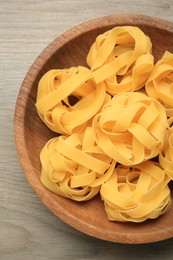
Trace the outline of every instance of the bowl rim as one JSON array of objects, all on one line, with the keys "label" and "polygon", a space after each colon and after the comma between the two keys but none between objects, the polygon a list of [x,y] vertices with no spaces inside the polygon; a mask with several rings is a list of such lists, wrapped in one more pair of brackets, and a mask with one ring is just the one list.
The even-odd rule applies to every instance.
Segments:
[{"label": "bowl rim", "polygon": [[[40,72],[42,67],[46,64],[47,60],[51,58],[61,47],[82,34],[103,26],[114,26],[118,26],[126,23],[136,26],[142,21],[142,25],[152,25],[159,29],[163,30],[163,29],[173,33],[173,23],[156,17],[138,14],[116,14],[114,15],[98,17],[79,24],[58,36],[45,48],[43,50],[35,60],[29,69],[20,87],[16,103],[14,114],[14,138],[18,157],[20,164],[25,176],[33,190],[37,195],[44,205],[64,222],[78,230],[88,235],[104,240],[110,241],[112,242],[138,244],[154,242],[167,239],[173,237],[173,228],[168,227],[165,229],[159,231],[159,236],[156,234],[155,238],[143,233],[136,239],[136,235],[131,235],[129,240],[129,235],[124,233],[115,235],[116,234],[107,234],[107,238],[105,240],[105,232],[101,228],[92,226],[89,229],[87,224],[80,219],[76,219],[74,215],[70,215],[70,218],[66,218],[66,212],[56,201],[48,192],[45,193],[42,186],[37,186],[35,182],[33,182],[32,175],[34,169],[31,164],[27,150],[22,148],[25,146],[25,131],[24,127],[25,121],[25,111],[27,102],[30,92],[30,87],[32,86],[35,79]],[[54,209],[58,210],[58,214],[55,214]],[[52,46],[56,45],[56,51]],[[51,204],[48,202],[51,197]],[[78,223],[76,226],[76,220]]]}]

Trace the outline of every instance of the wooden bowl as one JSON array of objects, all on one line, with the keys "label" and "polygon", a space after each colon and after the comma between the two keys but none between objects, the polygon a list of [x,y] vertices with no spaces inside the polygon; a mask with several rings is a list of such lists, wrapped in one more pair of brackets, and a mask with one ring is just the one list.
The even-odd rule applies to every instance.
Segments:
[{"label": "wooden bowl", "polygon": [[27,74],[22,84],[17,101],[16,106],[14,122],[15,138],[16,145],[20,162],[26,177],[33,189],[44,204],[56,215],[65,222],[77,229],[85,233],[94,237],[109,241],[124,243],[147,243],[166,239],[173,236],[173,205],[169,212],[155,220],[150,220],[140,224],[111,222],[107,220],[103,203],[98,196],[87,202],[79,203],[57,196],[45,188],[40,181],[40,166],[39,155],[40,151],[46,142],[56,134],[48,129],[39,118],[37,114],[35,105],[38,81],[44,73],[53,68],[62,68],[80,65],[86,66],[85,59],[91,45],[95,40],[96,36],[101,33],[116,26],[131,25],[138,26],[150,37],[153,44],[153,53],[157,61],[161,57],[166,50],[173,52],[173,23],[159,19],[141,15],[124,14],[122,15],[115,15],[103,17],[88,21],[73,28],[55,39],[39,56],[34,62]]}]

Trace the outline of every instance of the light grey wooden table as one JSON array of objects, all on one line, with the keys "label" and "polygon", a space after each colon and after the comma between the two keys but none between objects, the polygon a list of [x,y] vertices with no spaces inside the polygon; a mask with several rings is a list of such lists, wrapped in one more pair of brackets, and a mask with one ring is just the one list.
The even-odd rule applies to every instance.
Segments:
[{"label": "light grey wooden table", "polygon": [[88,236],[80,232],[65,224],[50,212],[40,201],[31,189],[24,176],[18,161],[15,148],[13,132],[13,120],[15,104],[19,89],[23,79],[27,71],[32,63],[41,51],[56,37],[70,28],[82,22],[99,16],[122,13],[139,13],[163,18],[173,22],[173,0],[133,0],[129,1],[107,0],[87,0],[83,1],[77,0],[54,0],[50,1],[42,0],[0,0],[0,260],[37,259],[126,259],[127,257],[133,259],[173,259],[173,239],[156,243],[143,245],[127,245],[105,242]]}]

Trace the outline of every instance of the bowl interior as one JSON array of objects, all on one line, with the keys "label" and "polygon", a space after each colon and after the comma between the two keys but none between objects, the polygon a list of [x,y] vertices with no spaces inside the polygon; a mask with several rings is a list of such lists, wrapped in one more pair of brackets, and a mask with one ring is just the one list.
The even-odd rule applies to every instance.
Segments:
[{"label": "bowl interior", "polygon": [[126,243],[143,243],[161,240],[173,236],[173,225],[172,221],[173,215],[173,208],[166,214],[155,220],[151,220],[140,224],[111,222],[107,220],[103,204],[100,199],[99,195],[93,199],[87,202],[78,203],[58,196],[47,190],[41,183],[39,178],[40,174],[40,166],[39,155],[42,148],[49,139],[58,135],[48,129],[38,117],[35,106],[38,81],[45,72],[51,69],[64,68],[81,65],[86,66],[86,56],[92,43],[95,41],[96,36],[116,26],[127,25],[135,25],[142,29],[151,39],[153,46],[153,53],[157,62],[166,50],[173,52],[173,30],[169,29],[171,24],[157,19],[128,15],[130,16],[113,16],[93,20],[80,25],[56,39],[43,51],[34,63],[25,78],[21,88],[16,106],[15,119],[15,138],[20,161],[27,178],[34,190],[45,204],[51,210],[65,222],[83,232],[95,237],[111,241]]}]

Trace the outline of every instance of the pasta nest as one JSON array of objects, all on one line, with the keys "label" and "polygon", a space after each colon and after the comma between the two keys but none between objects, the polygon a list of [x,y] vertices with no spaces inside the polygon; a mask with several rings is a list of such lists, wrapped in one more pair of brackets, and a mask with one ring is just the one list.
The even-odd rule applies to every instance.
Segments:
[{"label": "pasta nest", "polygon": [[172,117],[168,119],[168,123],[169,125],[167,137],[164,145],[160,153],[159,154],[159,162],[162,167],[165,171],[165,175],[166,173],[170,180],[173,180],[173,127],[172,125],[173,121],[173,117]]},{"label": "pasta nest", "polygon": [[40,117],[49,128],[53,131],[62,134],[71,134],[75,132],[79,132],[84,130],[92,117],[97,113],[104,103],[108,101],[111,98],[109,94],[106,93],[106,87],[104,83],[96,84],[91,74],[89,69],[80,66],[78,67],[73,67],[69,69],[65,69],[51,70],[44,75],[39,82],[38,89],[36,107],[37,107],[37,111]]},{"label": "pasta nest", "polygon": [[95,142],[92,129],[91,127],[87,127],[83,134],[73,134],[70,136],[62,136],[56,137],[52,139],[45,145],[40,154],[40,158],[42,166],[41,176],[41,180],[44,185],[50,190],[59,195],[78,201],[88,200],[95,196],[100,190],[100,185],[108,179],[112,173],[114,169],[116,164],[114,160],[105,155],[103,151],[99,148]]},{"label": "pasta nest", "polygon": [[163,106],[156,100],[145,95],[145,94],[137,92],[132,92],[130,93],[124,93],[113,97],[103,108],[102,112],[95,116],[93,120],[93,128],[97,144],[106,154],[121,164],[126,165],[134,165],[152,158],[158,155],[165,141],[168,126],[166,114]]},{"label": "pasta nest", "polygon": [[113,95],[124,92],[127,92],[137,90],[143,87],[150,75],[152,68],[153,70],[154,58],[152,54],[151,55],[152,45],[149,37],[142,32],[139,28],[131,26],[123,26],[114,28],[98,36],[93,44],[90,49],[87,58],[87,62],[92,71],[93,76],[97,83],[105,81],[107,90],[107,92]]},{"label": "pasta nest", "polygon": [[151,161],[147,161],[135,166],[131,167],[121,165],[116,168],[110,178],[106,182],[102,184],[100,192],[105,205],[105,208],[108,219],[112,221],[119,221],[124,222],[128,221],[135,222],[141,222],[147,219],[153,219],[165,213],[168,209],[171,203],[171,199],[170,190],[168,186],[169,178],[165,174],[161,167],[157,164]]},{"label": "pasta nest", "polygon": [[167,114],[169,117],[173,116],[173,54],[166,52],[163,56],[157,63],[154,68],[150,76],[146,85],[146,89],[147,93],[150,97],[153,97],[160,101],[164,106]]}]

